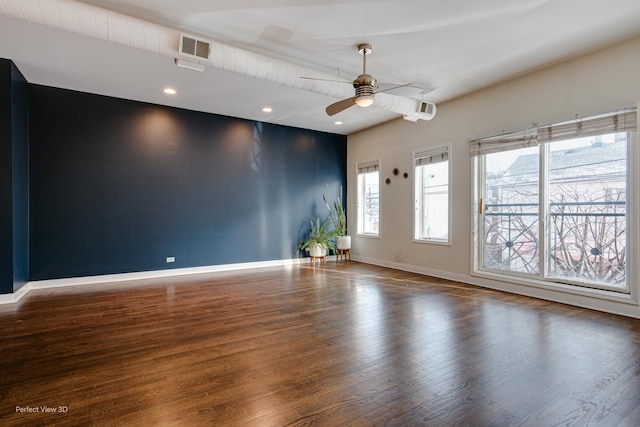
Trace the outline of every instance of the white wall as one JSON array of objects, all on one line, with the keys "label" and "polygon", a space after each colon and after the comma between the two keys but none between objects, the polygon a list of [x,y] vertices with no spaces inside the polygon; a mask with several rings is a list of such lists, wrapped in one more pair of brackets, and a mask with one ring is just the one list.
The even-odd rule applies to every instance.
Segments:
[{"label": "white wall", "polygon": [[[471,275],[471,242],[472,188],[471,162],[468,152],[468,140],[528,128],[534,123],[547,124],[612,111],[632,106],[640,100],[640,37],[601,51],[544,69],[439,105],[437,115],[432,121],[413,123],[400,119],[348,136],[348,194],[349,230],[353,230],[353,257],[358,260],[447,278],[636,317],[640,317],[640,308],[634,302],[614,299],[602,300],[578,293],[557,291],[483,279]],[[453,148],[451,162],[453,173],[451,191],[453,202],[451,246],[412,243],[413,193],[412,149],[451,143]],[[356,184],[355,163],[375,158],[381,158],[381,238],[377,239],[356,236]],[[633,293],[636,297],[638,284],[633,282]],[[400,170],[398,177],[392,174],[394,167]],[[404,172],[410,173],[408,180],[401,177]],[[386,177],[391,179],[391,184],[385,184]]]}]

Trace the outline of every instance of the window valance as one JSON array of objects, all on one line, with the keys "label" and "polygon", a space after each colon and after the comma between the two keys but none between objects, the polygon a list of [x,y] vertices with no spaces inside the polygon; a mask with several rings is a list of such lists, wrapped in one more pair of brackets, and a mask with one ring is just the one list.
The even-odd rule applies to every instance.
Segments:
[{"label": "window valance", "polygon": [[469,141],[470,156],[475,156],[518,149],[554,141],[599,135],[609,133],[637,131],[638,123],[637,111],[635,109],[602,115],[534,128],[524,131],[505,134]]},{"label": "window valance", "polygon": [[375,161],[366,162],[357,164],[357,172],[360,173],[364,173],[373,172],[379,170],[379,160],[373,160]]},{"label": "window valance", "polygon": [[419,166],[429,164],[447,161],[449,157],[449,151],[448,147],[441,147],[437,148],[429,149],[417,151],[414,154],[414,158],[415,166]]}]

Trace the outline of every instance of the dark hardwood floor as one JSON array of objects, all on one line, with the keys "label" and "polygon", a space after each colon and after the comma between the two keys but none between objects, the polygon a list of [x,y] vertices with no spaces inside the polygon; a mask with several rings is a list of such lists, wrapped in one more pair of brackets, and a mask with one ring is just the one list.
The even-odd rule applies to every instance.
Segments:
[{"label": "dark hardwood floor", "polygon": [[86,287],[32,291],[18,304],[0,306],[0,426],[70,425],[161,426],[556,426],[640,426],[640,321],[369,265],[327,262],[326,266],[273,268]]}]

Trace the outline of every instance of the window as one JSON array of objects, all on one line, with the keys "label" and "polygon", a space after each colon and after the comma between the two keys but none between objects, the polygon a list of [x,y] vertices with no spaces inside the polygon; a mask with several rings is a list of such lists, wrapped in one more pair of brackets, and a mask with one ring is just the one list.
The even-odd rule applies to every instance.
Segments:
[{"label": "window", "polygon": [[449,187],[450,177],[449,158],[450,146],[443,146],[414,152],[413,158],[414,164],[414,204],[415,215],[414,222],[414,240],[423,241],[449,243],[449,220],[450,206]]},{"label": "window", "polygon": [[380,187],[379,178],[379,160],[357,164],[357,183],[358,187],[357,194],[358,198],[357,207],[358,214],[357,225],[357,231],[359,235],[380,236],[380,196],[379,191]]},{"label": "window", "polygon": [[482,227],[484,240],[482,256],[484,268],[536,275],[539,271],[539,198],[538,147],[488,154],[484,158],[485,165],[483,205],[482,214]]},{"label": "window", "polygon": [[630,236],[637,235],[638,230],[629,230],[629,197],[632,193],[628,187],[631,168],[640,166],[631,161],[630,145],[636,142],[637,113],[633,111],[570,122],[536,129],[537,130],[471,142],[471,154],[477,156],[478,190],[477,240],[475,244],[477,261],[476,270],[531,278],[548,284],[558,283],[629,293],[628,262]]}]

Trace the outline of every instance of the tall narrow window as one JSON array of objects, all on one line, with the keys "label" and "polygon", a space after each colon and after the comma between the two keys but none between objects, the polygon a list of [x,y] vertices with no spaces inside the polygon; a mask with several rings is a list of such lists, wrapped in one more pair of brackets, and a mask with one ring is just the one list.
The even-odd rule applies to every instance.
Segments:
[{"label": "tall narrow window", "polygon": [[537,274],[539,270],[539,198],[538,147],[486,154],[485,161],[483,212],[482,223],[484,240],[483,253],[483,264],[484,268],[523,273]]},{"label": "tall narrow window", "polygon": [[450,177],[449,158],[450,146],[442,146],[414,152],[414,187],[415,199],[414,239],[418,241],[427,241],[445,243],[449,243],[449,216],[450,208],[449,185]]},{"label": "tall narrow window", "polygon": [[604,285],[624,288],[626,280],[626,254],[627,168],[627,133],[623,132],[552,142],[548,145],[548,244],[549,250],[546,257],[548,265],[548,275],[555,278],[600,283]]},{"label": "tall narrow window", "polygon": [[480,235],[476,243],[477,271],[513,274],[535,279],[546,284],[561,283],[628,293],[629,239],[639,231],[627,229],[635,222],[629,222],[629,197],[638,190],[627,185],[639,185],[629,181],[629,170],[639,167],[630,154],[630,143],[637,140],[637,111],[628,112],[606,115],[539,128],[534,131],[475,141],[471,143],[471,154],[478,156],[478,208],[477,227]]},{"label": "tall narrow window", "polygon": [[379,164],[379,160],[357,164],[357,175],[358,195],[357,209],[358,213],[357,226],[357,231],[359,235],[380,236],[380,199]]}]

